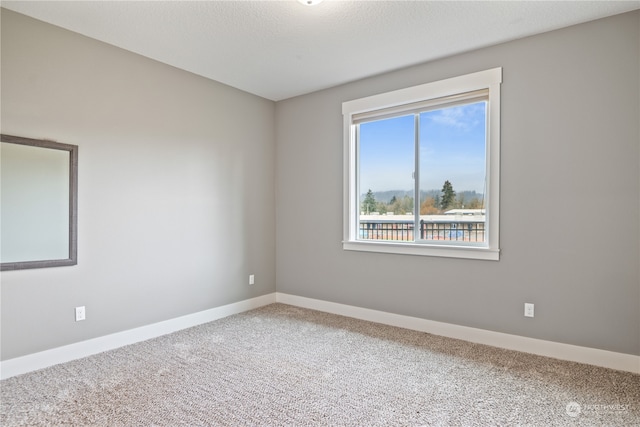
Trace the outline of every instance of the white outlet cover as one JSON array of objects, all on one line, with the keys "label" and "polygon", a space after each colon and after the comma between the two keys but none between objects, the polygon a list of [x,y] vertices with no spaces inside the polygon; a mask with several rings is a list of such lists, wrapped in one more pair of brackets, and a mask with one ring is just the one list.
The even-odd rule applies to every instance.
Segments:
[{"label": "white outlet cover", "polygon": [[534,317],[534,304],[530,303],[525,303],[524,308],[524,316],[527,317]]},{"label": "white outlet cover", "polygon": [[85,320],[85,306],[80,306],[82,307],[76,307],[75,310],[75,317],[76,321],[80,321]]}]

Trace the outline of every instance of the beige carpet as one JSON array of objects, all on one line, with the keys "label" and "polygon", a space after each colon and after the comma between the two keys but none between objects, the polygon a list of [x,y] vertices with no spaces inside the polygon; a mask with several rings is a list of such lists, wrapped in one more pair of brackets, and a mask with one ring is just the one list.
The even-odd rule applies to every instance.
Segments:
[{"label": "beige carpet", "polygon": [[318,425],[353,426],[424,426],[551,425],[640,426],[640,375],[555,360],[278,304],[272,305],[130,346],[1,381],[0,426],[72,425],[77,426],[295,426]]}]

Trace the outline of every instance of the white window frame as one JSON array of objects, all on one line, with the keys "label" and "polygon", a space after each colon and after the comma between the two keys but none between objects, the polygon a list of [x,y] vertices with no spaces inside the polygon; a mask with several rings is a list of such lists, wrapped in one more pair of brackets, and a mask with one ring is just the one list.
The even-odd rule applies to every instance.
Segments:
[{"label": "white window frame", "polygon": [[[487,260],[499,260],[499,215],[500,159],[500,87],[502,80],[502,67],[474,73],[344,102],[342,106],[344,125],[344,196],[343,249],[360,251]],[[358,221],[359,199],[357,178],[358,160],[356,133],[357,127],[354,123],[354,116],[397,107],[401,108],[408,104],[433,100],[488,89],[486,161],[487,184],[485,225],[486,231],[486,244],[482,246],[473,246],[437,243],[426,243],[368,240],[358,240]]]}]

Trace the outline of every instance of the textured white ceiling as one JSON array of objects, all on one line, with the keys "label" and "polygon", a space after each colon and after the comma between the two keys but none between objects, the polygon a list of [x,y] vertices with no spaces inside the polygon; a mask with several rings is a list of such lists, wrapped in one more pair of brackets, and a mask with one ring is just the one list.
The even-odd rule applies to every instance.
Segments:
[{"label": "textured white ceiling", "polygon": [[21,13],[272,100],[280,100],[434,59],[640,8],[640,1],[338,1],[327,0],[316,6],[303,6],[295,0],[280,1],[1,1],[2,7]]}]

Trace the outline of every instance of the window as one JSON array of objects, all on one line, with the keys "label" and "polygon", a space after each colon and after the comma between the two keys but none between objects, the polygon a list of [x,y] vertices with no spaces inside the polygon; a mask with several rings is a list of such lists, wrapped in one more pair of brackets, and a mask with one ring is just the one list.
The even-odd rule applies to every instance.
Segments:
[{"label": "window", "polygon": [[343,103],[345,135],[345,208],[343,249],[350,250],[493,260],[499,260],[499,208],[500,88],[502,69],[497,68],[372,96]]}]

